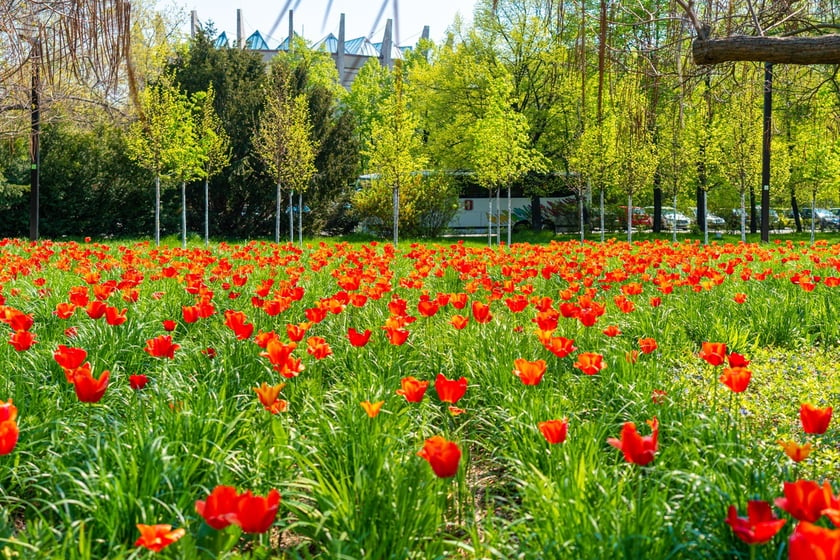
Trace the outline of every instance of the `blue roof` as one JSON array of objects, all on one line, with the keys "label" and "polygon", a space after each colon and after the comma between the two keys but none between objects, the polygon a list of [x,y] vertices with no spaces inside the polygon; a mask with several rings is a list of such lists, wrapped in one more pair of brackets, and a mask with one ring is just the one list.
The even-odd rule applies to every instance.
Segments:
[{"label": "blue roof", "polygon": [[[391,54],[391,60],[399,59],[403,58],[401,49],[392,43]],[[373,47],[376,49],[377,53],[381,54],[382,42],[378,43],[372,43]]]},{"label": "blue roof", "polygon": [[222,31],[215,40],[214,44],[216,48],[228,47],[229,45],[228,39],[226,33]]},{"label": "blue roof", "polygon": [[[331,54],[337,53],[338,47],[338,39],[331,33],[325,37],[318,42],[313,46],[313,50],[317,50],[324,51]],[[346,44],[345,42],[345,53],[346,51]]]},{"label": "blue roof", "polygon": [[246,39],[246,47],[253,50],[270,50],[267,43],[263,38],[259,31],[255,31],[253,34]]},{"label": "blue roof", "polygon": [[355,55],[375,57],[379,57],[379,51],[366,37],[359,37],[354,39],[348,40],[345,43],[345,53]]}]

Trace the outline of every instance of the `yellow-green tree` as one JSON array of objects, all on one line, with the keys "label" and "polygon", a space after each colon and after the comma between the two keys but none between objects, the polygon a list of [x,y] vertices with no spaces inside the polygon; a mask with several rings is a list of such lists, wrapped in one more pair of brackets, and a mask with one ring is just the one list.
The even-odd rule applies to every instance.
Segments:
[{"label": "yellow-green tree", "polygon": [[272,89],[260,118],[259,125],[254,138],[254,145],[256,150],[276,184],[275,242],[279,243],[282,200],[282,190],[285,185],[289,193],[289,219],[290,241],[294,242],[294,227],[293,198],[296,191],[304,193],[317,170],[314,164],[316,146],[311,136],[312,129],[305,95],[291,96],[288,81],[276,78]]},{"label": "yellow-green tree", "polygon": [[497,233],[501,242],[501,212],[498,208],[494,219],[492,197],[495,191],[497,198],[500,187],[508,187],[507,223],[508,227],[508,243],[510,243],[512,223],[511,216],[510,185],[530,171],[546,171],[545,157],[530,148],[529,129],[527,118],[522,114],[513,110],[511,106],[511,97],[512,87],[509,79],[501,78],[493,80],[489,90],[486,113],[474,122],[466,134],[471,140],[471,149],[470,158],[476,181],[488,190],[489,203],[488,222],[488,244],[492,243],[492,224],[495,218],[497,226]]},{"label": "yellow-green tree", "polygon": [[211,81],[206,92],[198,92],[194,97],[196,109],[196,131],[198,146],[205,159],[200,173],[204,180],[204,233],[205,245],[209,244],[209,178],[218,174],[229,164],[231,157],[230,139],[214,107],[215,97],[215,91]]},{"label": "yellow-green tree", "polygon": [[183,179],[195,175],[203,160],[197,149],[190,104],[186,96],[175,87],[170,76],[163,74],[158,81],[142,90],[138,95],[139,117],[130,124],[127,137],[127,146],[130,157],[140,165],[154,174],[155,178],[155,243],[160,244],[160,215],[161,179],[169,177]]},{"label": "yellow-green tree", "polygon": [[367,159],[368,170],[376,177],[368,188],[358,191],[353,199],[356,210],[361,216],[374,219],[372,225],[381,232],[386,230],[390,218],[392,228],[394,244],[398,244],[400,224],[405,223],[416,224],[418,214],[415,204],[421,194],[422,176],[420,172],[425,168],[427,160],[423,154],[418,119],[409,106],[408,94],[404,86],[402,66],[398,61],[394,73],[394,92],[384,101],[381,118],[373,121],[369,138],[362,155]]}]

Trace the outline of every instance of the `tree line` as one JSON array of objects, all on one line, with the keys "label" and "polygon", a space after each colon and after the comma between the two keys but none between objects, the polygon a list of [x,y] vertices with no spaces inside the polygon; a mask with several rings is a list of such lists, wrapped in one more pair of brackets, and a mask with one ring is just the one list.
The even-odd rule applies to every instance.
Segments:
[{"label": "tree line", "polygon": [[[741,207],[745,228],[755,231],[761,166],[764,66],[756,61],[700,65],[693,63],[691,25],[680,3],[531,0],[479,0],[471,26],[455,21],[443,43],[421,42],[390,70],[373,61],[361,69],[349,93],[340,87],[331,57],[300,41],[266,65],[257,52],[214,46],[212,26],[182,44],[167,41],[166,23],[155,15],[133,34],[134,72],[138,75],[136,100],[109,103],[118,110],[90,111],[73,104],[71,96],[47,107],[41,155],[43,234],[184,235],[279,238],[301,230],[308,234],[347,232],[360,221],[383,235],[398,230],[414,236],[439,233],[455,210],[457,187],[442,171],[468,171],[490,192],[520,182],[536,197],[546,192],[527,175],[549,171],[579,178],[575,188],[594,216],[602,199],[606,205],[700,207],[722,214]],[[840,206],[840,152],[838,144],[840,98],[835,65],[774,65],[771,204],[796,209],[802,205]],[[756,34],[784,36],[834,28],[838,11],[827,1],[792,5],[710,1],[694,8],[718,35]],[[22,235],[26,226],[26,139],[12,117],[0,121],[5,157],[0,159],[0,235]],[[366,172],[378,179],[357,191],[355,178]],[[169,117],[154,121],[156,109]],[[4,116],[24,114],[4,108]]]}]

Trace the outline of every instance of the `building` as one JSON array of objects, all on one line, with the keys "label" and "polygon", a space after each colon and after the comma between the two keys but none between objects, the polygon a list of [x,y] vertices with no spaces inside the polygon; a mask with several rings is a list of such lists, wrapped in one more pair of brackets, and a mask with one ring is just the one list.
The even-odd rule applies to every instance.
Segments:
[{"label": "building", "polygon": [[[329,52],[335,63],[342,85],[349,90],[360,69],[372,58],[378,59],[381,65],[392,68],[394,60],[402,59],[404,53],[413,47],[407,46],[396,46],[393,41],[393,24],[391,19],[387,20],[385,31],[381,43],[373,43],[364,36],[347,40],[345,36],[345,13],[340,15],[339,33],[338,38],[331,33],[314,44],[313,49]],[[245,38],[244,28],[241,10],[237,9],[237,36],[232,45],[226,33],[222,32],[215,38],[216,47],[240,47],[260,52],[265,62],[271,60],[279,51],[287,51],[294,33],[293,24],[293,11],[289,11],[289,34],[280,44],[272,48],[258,30]],[[194,34],[199,24],[197,12],[193,11],[191,15],[191,33]],[[424,26],[421,39],[429,39],[429,26]]]}]

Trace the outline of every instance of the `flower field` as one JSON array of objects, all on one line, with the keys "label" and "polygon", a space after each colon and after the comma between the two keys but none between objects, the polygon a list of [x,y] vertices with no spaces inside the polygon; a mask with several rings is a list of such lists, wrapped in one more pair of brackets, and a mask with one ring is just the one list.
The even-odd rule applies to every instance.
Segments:
[{"label": "flower field", "polygon": [[4,558],[315,558],[840,558],[840,432],[831,412],[840,395],[840,244],[783,242],[765,245],[638,242],[519,244],[494,248],[458,243],[442,245],[327,242],[300,247],[256,242],[184,249],[150,244],[0,241],[0,555]]}]

